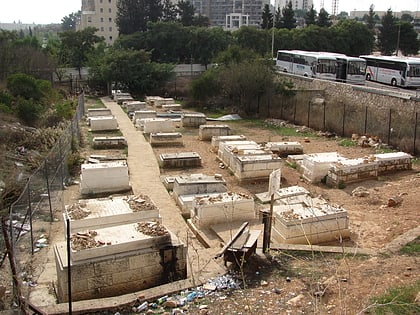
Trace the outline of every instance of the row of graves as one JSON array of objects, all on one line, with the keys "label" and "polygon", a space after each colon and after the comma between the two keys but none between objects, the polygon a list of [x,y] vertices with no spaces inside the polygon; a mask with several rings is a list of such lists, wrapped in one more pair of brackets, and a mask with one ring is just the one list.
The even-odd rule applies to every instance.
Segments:
[{"label": "row of graves", "polygon": [[[76,301],[116,296],[142,290],[185,278],[187,277],[187,250],[185,245],[170,231],[163,225],[159,210],[153,201],[145,194],[132,195],[127,160],[121,156],[111,156],[97,154],[91,156],[81,165],[80,186],[81,199],[77,203],[66,205],[63,215],[66,233],[66,242],[57,243],[54,248],[57,276],[57,294],[59,303],[68,302],[71,288],[71,300]],[[102,108],[95,110],[88,110],[88,119],[92,125],[93,117],[110,116],[110,111]],[[129,95],[119,95],[122,97],[114,96],[114,100],[120,103],[133,101]],[[109,148],[110,141],[102,146]]]},{"label": "row of graves", "polygon": [[341,188],[348,184],[368,180],[376,180],[381,175],[400,171],[412,169],[412,161],[413,157],[409,154],[404,152],[394,152],[374,154],[352,159],[347,158],[335,152],[321,152],[323,153],[306,154],[302,155],[288,156],[287,161],[289,164],[293,165],[301,172],[304,179],[311,183],[315,183],[324,182],[331,187]]}]

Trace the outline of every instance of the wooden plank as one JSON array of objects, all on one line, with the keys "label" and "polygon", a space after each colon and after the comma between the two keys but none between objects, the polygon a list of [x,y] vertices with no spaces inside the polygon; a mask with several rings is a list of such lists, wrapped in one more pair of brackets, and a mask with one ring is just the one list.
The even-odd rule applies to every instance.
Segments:
[{"label": "wooden plank", "polygon": [[291,244],[282,244],[276,243],[270,248],[273,250],[285,250],[308,251],[324,252],[335,253],[357,254],[368,255],[373,255],[377,252],[372,249],[365,249],[354,247],[327,246],[313,245]]},{"label": "wooden plank", "polygon": [[244,231],[238,238],[229,248],[230,249],[241,250],[244,246],[248,238],[249,234],[248,232]]},{"label": "wooden plank", "polygon": [[244,222],[236,233],[230,241],[216,254],[214,258],[217,258],[223,255],[226,250],[242,233],[247,226],[248,226],[249,222]]}]

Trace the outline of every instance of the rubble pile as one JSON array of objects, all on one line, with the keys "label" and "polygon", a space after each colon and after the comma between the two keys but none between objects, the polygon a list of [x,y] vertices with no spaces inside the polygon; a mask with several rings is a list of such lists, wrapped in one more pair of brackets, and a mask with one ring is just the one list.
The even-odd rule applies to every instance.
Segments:
[{"label": "rubble pile", "polygon": [[68,216],[73,220],[80,220],[89,216],[91,213],[86,207],[86,203],[84,202],[80,202],[72,205],[68,206],[67,211]]},{"label": "rubble pile", "polygon": [[150,210],[156,210],[157,208],[156,206],[147,195],[141,194],[139,194],[135,196],[128,196],[126,200],[133,212],[145,211]]},{"label": "rubble pile", "polygon": [[95,240],[95,236],[97,235],[97,231],[90,231],[83,233],[79,232],[71,236],[71,245],[72,249],[77,251],[85,249],[94,248],[99,247],[105,245],[105,244],[106,243]]},{"label": "rubble pile", "polygon": [[149,236],[163,236],[168,234],[169,233],[165,227],[163,225],[156,221],[151,221],[147,222],[139,222],[137,225],[137,230],[142,233]]}]

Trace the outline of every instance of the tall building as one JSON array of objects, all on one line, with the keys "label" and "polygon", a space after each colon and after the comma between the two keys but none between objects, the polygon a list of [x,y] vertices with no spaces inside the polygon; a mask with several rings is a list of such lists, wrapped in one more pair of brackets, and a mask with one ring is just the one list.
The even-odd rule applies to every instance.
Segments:
[{"label": "tall building", "polygon": [[290,1],[292,2],[292,6],[293,10],[299,10],[308,11],[311,7],[313,4],[313,0],[276,0],[275,3],[275,9],[280,8],[280,10],[287,6]]},{"label": "tall building", "polygon": [[244,25],[260,27],[263,8],[264,8],[265,4],[270,4],[270,0],[193,0],[192,3],[195,9],[196,14],[201,14],[208,17],[212,26],[220,26],[228,30],[234,30]]},{"label": "tall building", "polygon": [[82,0],[81,18],[77,27],[78,31],[84,29],[88,27],[94,27],[98,29],[96,35],[104,37],[105,41],[107,45],[112,45],[117,38],[119,33],[118,28],[115,22],[117,11],[117,0]]}]

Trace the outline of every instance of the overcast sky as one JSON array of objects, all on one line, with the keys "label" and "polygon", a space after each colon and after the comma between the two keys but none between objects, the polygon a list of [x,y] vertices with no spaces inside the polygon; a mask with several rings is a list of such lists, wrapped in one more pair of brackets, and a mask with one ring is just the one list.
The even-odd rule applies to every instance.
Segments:
[{"label": "overcast sky", "polygon": [[[76,12],[81,9],[81,0],[0,0],[2,5],[0,12],[0,23],[10,23],[15,22],[43,24],[56,23],[61,23],[61,19],[71,13]],[[385,11],[390,7],[394,12],[405,10],[415,11],[419,9],[420,0],[339,0],[339,12],[344,11],[349,12],[355,10],[368,11],[370,4],[375,4],[375,11]],[[324,7],[330,14],[332,11],[332,0],[324,0]],[[314,0],[314,8],[319,11],[321,0]]]}]

